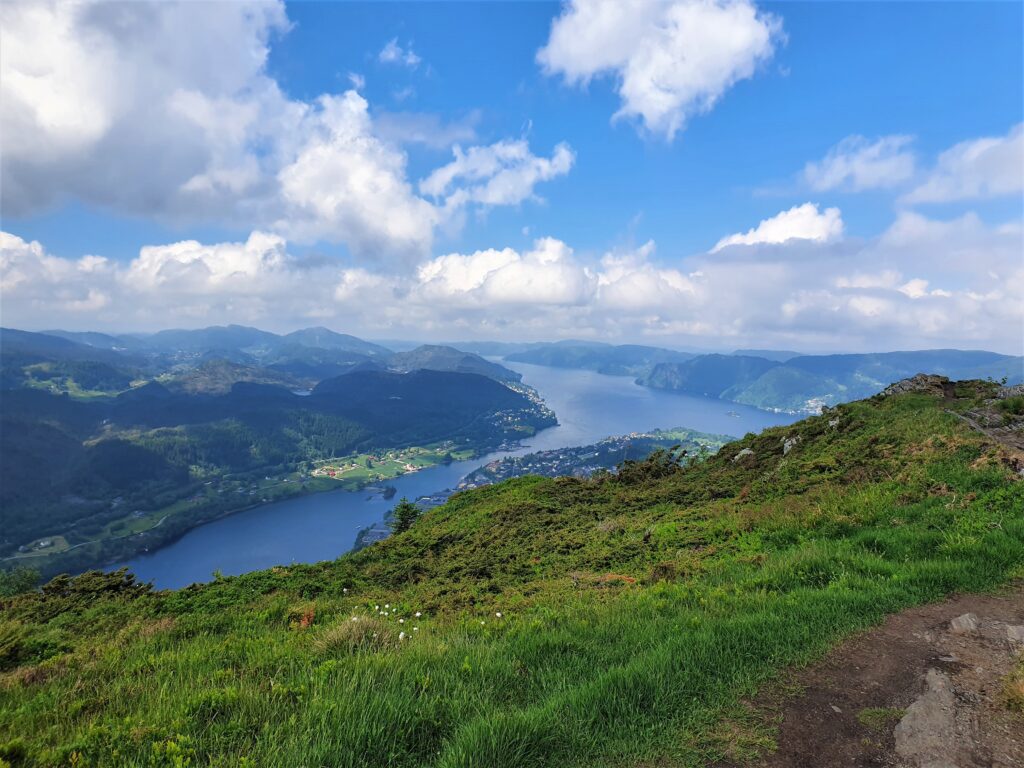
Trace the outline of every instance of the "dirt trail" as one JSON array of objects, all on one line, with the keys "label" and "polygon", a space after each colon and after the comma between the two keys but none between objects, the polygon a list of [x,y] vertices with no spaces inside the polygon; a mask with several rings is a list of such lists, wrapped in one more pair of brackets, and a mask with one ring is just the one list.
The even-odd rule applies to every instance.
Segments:
[{"label": "dirt trail", "polygon": [[768,717],[781,716],[776,751],[753,764],[770,768],[816,768],[886,766],[902,768],[1024,768],[1024,715],[1007,708],[1002,683],[1024,653],[1024,582],[999,594],[959,596],[938,604],[916,608],[891,616],[880,626],[847,640],[816,665],[793,672],[789,682],[802,692],[788,700],[776,693],[763,695],[753,706]]}]

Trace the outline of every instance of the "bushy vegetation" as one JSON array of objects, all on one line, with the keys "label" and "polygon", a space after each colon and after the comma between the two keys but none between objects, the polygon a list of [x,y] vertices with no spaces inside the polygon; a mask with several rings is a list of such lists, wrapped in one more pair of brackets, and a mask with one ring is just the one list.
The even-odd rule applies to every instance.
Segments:
[{"label": "bushy vegetation", "polygon": [[1008,415],[1019,416],[1024,415],[1024,396],[1014,396],[1000,400],[998,404],[999,410]]},{"label": "bushy vegetation", "polygon": [[971,407],[990,385],[960,385],[955,402],[913,394],[844,405],[824,415],[732,443],[707,461],[688,463],[664,454],[594,480],[523,478],[457,495],[402,533],[335,562],[270,569],[172,593],[154,593],[122,574],[86,574],[0,603],[0,756],[14,765],[176,766],[520,766],[702,765],[721,757],[728,746],[719,723],[737,712],[737,703],[785,666],[819,655],[843,635],[881,620],[885,614],[958,591],[991,589],[1024,567],[1024,490],[1005,450],[946,411]]},{"label": "bushy vegetation", "polygon": [[[146,539],[92,542],[112,521],[123,520],[135,510],[155,512],[196,494],[212,478],[248,480],[295,471],[311,462],[355,453],[455,440],[462,447],[481,450],[556,422],[552,414],[531,402],[526,396],[484,376],[430,371],[403,374],[367,370],[323,381],[310,396],[299,396],[282,387],[255,382],[236,382],[226,394],[209,394],[174,391],[154,382],[114,397],[85,401],[35,390],[8,390],[0,400],[0,499],[4,514],[0,555],[6,555],[40,537],[63,535],[74,545],[90,543],[69,555],[58,554],[63,569],[106,561],[174,537],[191,526],[250,503],[228,497],[188,509]],[[40,567],[52,573],[56,563],[49,557]]]}]

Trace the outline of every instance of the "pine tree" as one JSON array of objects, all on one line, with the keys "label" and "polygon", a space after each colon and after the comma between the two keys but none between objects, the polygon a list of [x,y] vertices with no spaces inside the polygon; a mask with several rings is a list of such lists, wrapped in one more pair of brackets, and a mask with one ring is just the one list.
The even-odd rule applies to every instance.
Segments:
[{"label": "pine tree", "polygon": [[422,514],[420,509],[414,504],[409,501],[406,497],[403,496],[392,512],[390,525],[394,533],[400,533],[409,529]]}]

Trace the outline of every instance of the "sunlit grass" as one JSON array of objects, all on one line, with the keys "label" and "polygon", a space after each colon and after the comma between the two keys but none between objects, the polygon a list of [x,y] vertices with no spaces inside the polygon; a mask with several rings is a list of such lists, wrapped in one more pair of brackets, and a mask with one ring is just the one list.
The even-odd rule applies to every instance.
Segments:
[{"label": "sunlit grass", "polygon": [[[243,756],[262,766],[611,766],[660,760],[659,765],[697,766],[726,755],[721,723],[735,715],[737,701],[790,665],[815,657],[848,633],[880,621],[886,614],[954,592],[991,589],[1019,571],[1024,563],[1024,492],[988,445],[926,398],[909,397],[893,402],[844,406],[838,428],[827,427],[828,416],[749,438],[706,463],[665,475],[641,464],[632,476],[594,481],[523,479],[465,494],[423,517],[409,532],[334,563],[273,569],[177,593],[129,597],[99,581],[79,594],[23,599],[6,607],[0,626],[0,734],[15,765],[237,765]],[[782,456],[781,437],[801,433],[801,449]],[[755,451],[750,466],[731,460],[743,445]],[[752,743],[764,748],[771,739],[760,734]]]}]

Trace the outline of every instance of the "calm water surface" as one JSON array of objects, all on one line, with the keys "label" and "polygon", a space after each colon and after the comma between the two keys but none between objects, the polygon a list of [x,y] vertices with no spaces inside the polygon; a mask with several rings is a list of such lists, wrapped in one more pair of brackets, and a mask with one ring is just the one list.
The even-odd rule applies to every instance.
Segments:
[{"label": "calm water surface", "polygon": [[[412,499],[456,486],[460,479],[478,466],[511,453],[503,452],[405,475],[388,482],[398,490],[393,500],[368,495],[366,491],[336,491],[305,496],[265,505],[197,527],[169,545],[121,564],[131,569],[142,580],[153,581],[158,588],[177,588],[211,579],[214,570],[233,575],[282,564],[333,559],[352,548],[359,530],[383,520],[385,513],[403,496]],[[705,432],[738,435],[797,420],[795,416],[776,414],[722,401],[662,392],[636,385],[631,378],[606,376],[590,372],[502,362],[522,374],[525,382],[535,387],[558,416],[560,424],[535,435],[518,453],[593,443],[606,437],[661,428],[684,427]]]}]

